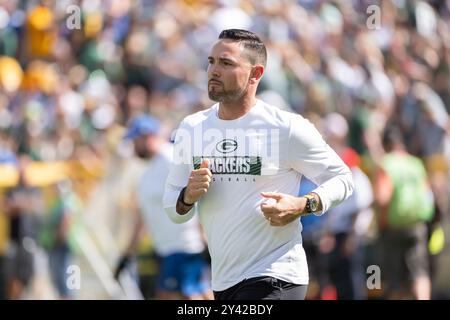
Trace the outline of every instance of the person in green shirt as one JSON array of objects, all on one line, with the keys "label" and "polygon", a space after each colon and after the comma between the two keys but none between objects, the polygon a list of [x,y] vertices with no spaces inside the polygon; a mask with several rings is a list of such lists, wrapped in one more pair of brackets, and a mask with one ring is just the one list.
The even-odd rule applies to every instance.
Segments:
[{"label": "person in green shirt", "polygon": [[385,129],[382,142],[386,153],[382,158],[375,182],[375,196],[379,211],[379,226],[381,234],[381,242],[383,250],[383,259],[382,278],[384,275],[387,286],[384,290],[388,298],[402,298],[411,294],[415,299],[426,300],[430,299],[431,291],[431,284],[429,272],[429,260],[427,248],[427,229],[426,222],[432,219],[434,214],[434,202],[432,193],[428,183],[427,173],[420,159],[411,155],[406,151],[400,130],[396,127],[390,126]]}]

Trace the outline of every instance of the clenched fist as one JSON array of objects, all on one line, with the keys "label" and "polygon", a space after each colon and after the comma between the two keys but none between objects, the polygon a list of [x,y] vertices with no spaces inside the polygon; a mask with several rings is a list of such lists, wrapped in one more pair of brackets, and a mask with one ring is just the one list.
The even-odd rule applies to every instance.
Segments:
[{"label": "clenched fist", "polygon": [[190,175],[188,184],[185,190],[183,202],[190,204],[193,204],[199,200],[203,195],[207,193],[212,178],[212,174],[209,168],[209,160],[204,159],[202,162],[199,169],[192,171]]},{"label": "clenched fist", "polygon": [[282,226],[286,225],[299,218],[303,214],[306,204],[306,197],[297,197],[287,194],[278,193],[272,192],[262,192],[261,194],[264,198],[269,199],[274,199],[274,203],[270,204],[266,202],[263,202],[260,207],[263,214],[272,226]]}]

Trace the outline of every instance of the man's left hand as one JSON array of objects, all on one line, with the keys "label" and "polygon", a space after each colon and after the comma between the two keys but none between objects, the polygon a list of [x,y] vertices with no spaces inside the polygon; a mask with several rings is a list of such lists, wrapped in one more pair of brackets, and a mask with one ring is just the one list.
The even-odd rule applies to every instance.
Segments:
[{"label": "man's left hand", "polygon": [[261,205],[261,210],[266,219],[269,221],[272,226],[282,226],[286,225],[299,218],[305,210],[307,199],[303,197],[296,197],[291,195],[279,193],[271,192],[262,192],[261,194],[264,198],[269,199],[273,199],[277,202],[270,204],[264,201]]}]

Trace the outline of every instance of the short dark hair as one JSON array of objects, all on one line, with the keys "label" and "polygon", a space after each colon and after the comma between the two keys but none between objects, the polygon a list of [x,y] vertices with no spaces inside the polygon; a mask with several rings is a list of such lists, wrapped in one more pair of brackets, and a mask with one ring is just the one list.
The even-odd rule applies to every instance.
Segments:
[{"label": "short dark hair", "polygon": [[404,145],[404,141],[402,133],[398,126],[397,126],[393,124],[387,124],[385,128],[382,137],[382,144],[383,146],[388,152],[392,150],[392,148],[396,145]]},{"label": "short dark hair", "polygon": [[233,40],[242,44],[248,58],[252,65],[261,64],[265,67],[267,62],[267,53],[265,45],[255,33],[246,30],[238,29],[226,29],[221,32],[218,39],[228,39]]}]

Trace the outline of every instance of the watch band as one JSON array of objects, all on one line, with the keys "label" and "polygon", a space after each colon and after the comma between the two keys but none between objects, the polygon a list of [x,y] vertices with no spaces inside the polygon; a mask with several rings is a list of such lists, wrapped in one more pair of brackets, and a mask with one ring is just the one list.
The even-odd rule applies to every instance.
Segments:
[{"label": "watch band", "polygon": [[194,205],[195,203],[190,204],[185,202],[184,200],[184,196],[186,188],[185,186],[181,191],[179,197],[178,196],[178,201],[179,201],[185,206],[190,207]]}]

